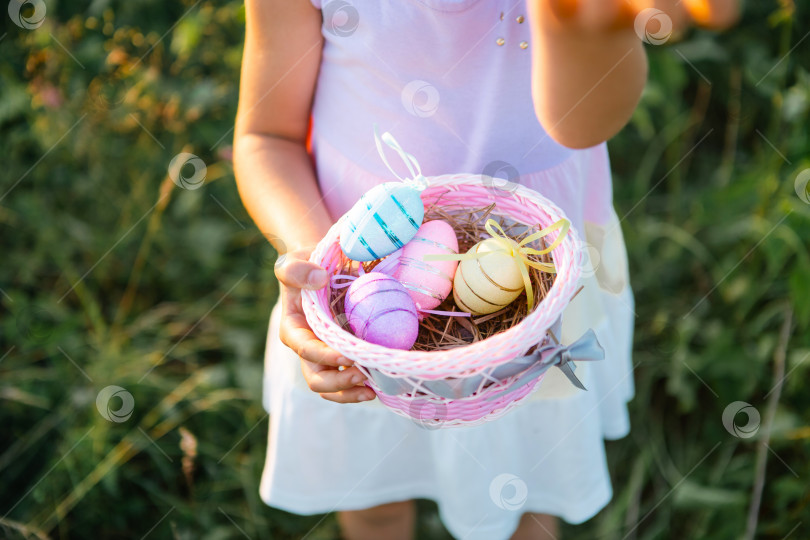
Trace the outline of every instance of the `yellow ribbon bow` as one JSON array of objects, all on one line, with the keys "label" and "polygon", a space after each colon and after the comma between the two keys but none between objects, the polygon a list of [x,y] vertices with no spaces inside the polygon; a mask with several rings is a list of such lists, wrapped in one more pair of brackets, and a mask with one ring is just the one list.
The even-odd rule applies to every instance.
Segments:
[{"label": "yellow ribbon bow", "polygon": [[[541,255],[551,252],[562,242],[570,227],[570,221],[562,219],[543,229],[525,238],[519,243],[507,235],[498,222],[490,218],[485,224],[485,228],[492,238],[496,240],[500,246],[502,251],[508,253],[514,260],[521,274],[526,292],[528,311],[534,307],[534,296],[529,274],[528,266],[550,273],[556,273],[555,264],[529,260],[528,255]],[[423,256],[424,261],[457,260],[478,259],[494,252],[489,251],[460,254],[439,254],[427,255]],[[530,248],[526,245],[539,239],[558,229],[562,229],[552,244],[542,250]]]}]

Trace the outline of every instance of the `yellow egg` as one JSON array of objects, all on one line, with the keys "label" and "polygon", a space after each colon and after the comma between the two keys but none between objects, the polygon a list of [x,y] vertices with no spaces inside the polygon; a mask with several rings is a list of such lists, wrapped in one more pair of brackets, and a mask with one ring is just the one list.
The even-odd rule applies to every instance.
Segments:
[{"label": "yellow egg", "polygon": [[480,258],[463,260],[458,266],[454,279],[453,293],[456,304],[462,310],[478,315],[492,313],[501,309],[516,299],[524,289],[524,284],[519,267],[509,251],[504,250],[501,241],[491,238],[474,245],[467,253],[477,253],[490,252]]}]

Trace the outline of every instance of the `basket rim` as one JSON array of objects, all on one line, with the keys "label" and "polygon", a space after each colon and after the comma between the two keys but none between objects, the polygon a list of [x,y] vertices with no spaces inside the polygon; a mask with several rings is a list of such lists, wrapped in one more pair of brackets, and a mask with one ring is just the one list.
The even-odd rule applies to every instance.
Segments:
[{"label": "basket rim", "polygon": [[[429,379],[446,377],[433,377],[423,369],[443,358],[458,357],[458,371],[469,375],[480,370],[468,362],[471,356],[491,356],[486,365],[494,366],[507,361],[536,344],[561,314],[573,296],[581,273],[581,242],[578,233],[572,224],[566,237],[551,253],[554,263],[567,262],[565,275],[558,274],[546,297],[520,322],[511,328],[478,342],[449,349],[430,351],[396,350],[364,341],[343,328],[332,319],[331,313],[320,303],[319,296],[324,290],[302,290],[302,303],[306,318],[316,336],[337,351],[361,365]],[[492,214],[507,217],[528,226],[536,227],[538,223],[527,223],[527,219],[518,218],[498,209],[497,202],[502,196],[492,195],[492,188],[486,188],[485,178],[493,178],[482,174],[461,173],[425,177],[428,183],[425,192],[443,188],[456,191],[468,188],[478,191],[487,191],[496,206]],[[550,217],[552,222],[564,218],[570,220],[558,206],[538,192],[519,184],[514,184],[507,196],[532,205]],[[340,217],[312,252],[310,261],[322,266],[327,251],[339,241]],[[539,320],[545,316],[551,321],[543,328],[538,328]],[[527,338],[542,332],[542,336],[534,341]],[[509,350],[517,354],[503,354],[503,347]],[[328,296],[330,285],[325,287]],[[503,358],[495,356],[500,351]]]}]

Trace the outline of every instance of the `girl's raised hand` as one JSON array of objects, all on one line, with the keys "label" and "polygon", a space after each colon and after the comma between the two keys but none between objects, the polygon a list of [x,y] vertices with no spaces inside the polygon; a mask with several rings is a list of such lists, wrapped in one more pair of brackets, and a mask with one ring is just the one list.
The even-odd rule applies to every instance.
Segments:
[{"label": "girl's raised hand", "polygon": [[[370,400],[375,397],[374,392],[361,383],[367,378],[354,366],[352,361],[345,358],[316,337],[307,323],[302,306],[301,289],[318,290],[327,284],[328,276],[325,270],[308,260],[312,249],[302,249],[286,254],[282,263],[276,266],[275,273],[281,284],[282,316],[280,327],[280,338],[283,343],[297,353],[301,359],[302,372],[309,388],[325,399],[340,403],[351,403]],[[339,370],[339,366],[346,366],[344,370]]]},{"label": "girl's raised hand", "polygon": [[536,116],[551,138],[563,146],[580,149],[592,147],[611,138],[627,124],[641,97],[647,79],[648,69],[644,43],[661,44],[669,40],[670,36],[692,23],[718,28],[732,24],[738,16],[738,0],[528,0],[527,11],[532,40],[532,95]]},{"label": "girl's raised hand", "polygon": [[675,32],[690,24],[694,24],[712,28],[725,28],[735,23],[739,15],[739,0],[539,0],[540,4],[545,4],[561,23],[589,30],[602,30],[620,28],[633,28],[637,23],[637,17],[642,16],[644,11],[651,8],[665,12]]}]

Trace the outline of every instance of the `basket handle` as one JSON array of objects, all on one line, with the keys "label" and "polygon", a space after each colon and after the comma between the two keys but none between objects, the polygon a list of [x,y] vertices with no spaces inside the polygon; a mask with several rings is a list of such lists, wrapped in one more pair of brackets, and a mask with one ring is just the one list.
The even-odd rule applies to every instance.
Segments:
[{"label": "basket handle", "polygon": [[604,351],[592,329],[588,329],[578,340],[567,346],[549,345],[538,349],[528,355],[517,358],[513,362],[533,364],[505,389],[495,394],[487,396],[488,401],[494,399],[536,378],[553,366],[557,366],[576,387],[586,391],[584,386],[574,373],[576,367],[573,361],[596,361],[603,360],[605,356]]}]

